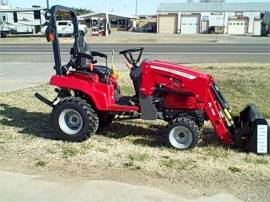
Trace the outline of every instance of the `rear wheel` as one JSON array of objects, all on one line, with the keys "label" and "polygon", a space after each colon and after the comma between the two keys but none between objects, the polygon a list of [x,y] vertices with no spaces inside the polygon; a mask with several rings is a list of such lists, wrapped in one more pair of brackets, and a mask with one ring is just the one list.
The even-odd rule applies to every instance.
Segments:
[{"label": "rear wheel", "polygon": [[99,119],[97,114],[93,108],[84,100],[80,98],[76,97],[67,97],[58,103],[53,110],[52,115],[52,122],[54,130],[57,134],[57,138],[59,139],[71,141],[82,141],[90,137],[90,135],[96,132],[98,128],[99,123]]},{"label": "rear wheel", "polygon": [[167,139],[168,144],[169,146],[179,150],[186,150],[194,148],[197,143],[197,141],[199,134],[199,129],[195,122],[188,118],[182,117],[181,118],[177,118],[173,120],[173,122],[168,128],[166,133]]}]

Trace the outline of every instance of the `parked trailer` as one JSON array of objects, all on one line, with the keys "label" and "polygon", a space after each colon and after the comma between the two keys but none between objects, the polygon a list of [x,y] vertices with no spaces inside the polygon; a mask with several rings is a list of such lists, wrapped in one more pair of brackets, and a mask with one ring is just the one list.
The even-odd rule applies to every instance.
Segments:
[{"label": "parked trailer", "polygon": [[44,9],[43,9],[39,7],[33,7],[35,8],[30,8],[28,9],[24,8],[20,8],[12,9],[10,8],[0,9],[0,33],[1,37],[5,37],[10,34],[32,34],[39,33],[43,24],[45,23],[45,19],[43,13],[45,13]]}]

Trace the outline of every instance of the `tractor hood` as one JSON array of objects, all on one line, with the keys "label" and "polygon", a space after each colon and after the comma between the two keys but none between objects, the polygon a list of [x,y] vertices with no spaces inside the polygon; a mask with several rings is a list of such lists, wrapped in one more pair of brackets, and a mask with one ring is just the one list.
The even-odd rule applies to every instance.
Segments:
[{"label": "tractor hood", "polygon": [[209,77],[213,80],[212,76],[209,75],[196,70],[191,67],[170,63],[164,61],[160,61],[156,60],[157,61],[152,61],[149,63],[150,67],[150,68],[155,69],[166,72],[176,75],[192,80],[198,78],[203,78],[208,79]]}]

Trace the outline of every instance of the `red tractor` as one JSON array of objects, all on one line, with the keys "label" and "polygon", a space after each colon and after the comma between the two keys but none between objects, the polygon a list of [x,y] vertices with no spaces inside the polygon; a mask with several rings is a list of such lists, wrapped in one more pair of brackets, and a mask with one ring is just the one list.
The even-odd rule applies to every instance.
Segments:
[{"label": "red tractor", "polygon": [[[59,139],[71,141],[83,141],[96,132],[99,127],[103,127],[111,123],[115,116],[123,115],[132,117],[136,115],[144,120],[151,120],[162,119],[169,123],[166,132],[168,144],[172,147],[180,150],[191,149],[196,145],[198,137],[205,121],[210,120],[217,135],[224,144],[231,145],[239,148],[258,153],[269,153],[269,127],[267,122],[257,110],[255,105],[250,105],[237,117],[233,117],[229,106],[223,96],[213,77],[205,73],[193,70],[192,68],[166,62],[153,60],[145,60],[140,63],[143,48],[138,48],[126,50],[119,52],[126,58],[130,71],[130,77],[133,83],[135,92],[135,96],[122,96],[117,79],[113,75],[113,71],[108,65],[98,65],[96,57],[104,58],[107,64],[107,58],[105,54],[89,50],[83,36],[78,30],[77,18],[75,13],[72,9],[60,6],[54,6],[48,12],[46,16],[49,21],[47,31],[47,39],[53,43],[56,75],[52,76],[50,84],[56,87],[57,97],[51,102],[36,92],[36,97],[52,107],[52,125]],[[74,45],[71,51],[71,58],[68,64],[64,65],[61,64],[59,45],[56,24],[56,14],[60,11],[70,12],[74,26]]]}]

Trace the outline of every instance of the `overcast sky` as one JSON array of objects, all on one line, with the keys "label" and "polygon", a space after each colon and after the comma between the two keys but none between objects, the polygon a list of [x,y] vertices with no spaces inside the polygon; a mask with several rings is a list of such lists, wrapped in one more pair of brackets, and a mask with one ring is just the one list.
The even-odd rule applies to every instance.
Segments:
[{"label": "overcast sky", "polygon": [[[50,0],[50,5],[54,5],[58,4],[73,7],[90,9],[96,11],[105,11],[105,0]],[[135,4],[136,0],[108,0],[109,4],[109,11],[113,12],[117,12],[122,14],[133,15],[135,14]],[[138,14],[152,14],[156,13],[159,4],[163,2],[178,3],[187,2],[187,0],[138,0]],[[30,7],[33,5],[39,5],[45,8],[46,4],[46,0],[8,0],[10,5],[13,7]],[[226,2],[239,2],[243,3],[248,2],[270,2],[270,0],[226,0]],[[200,0],[194,0],[195,3]]]}]

